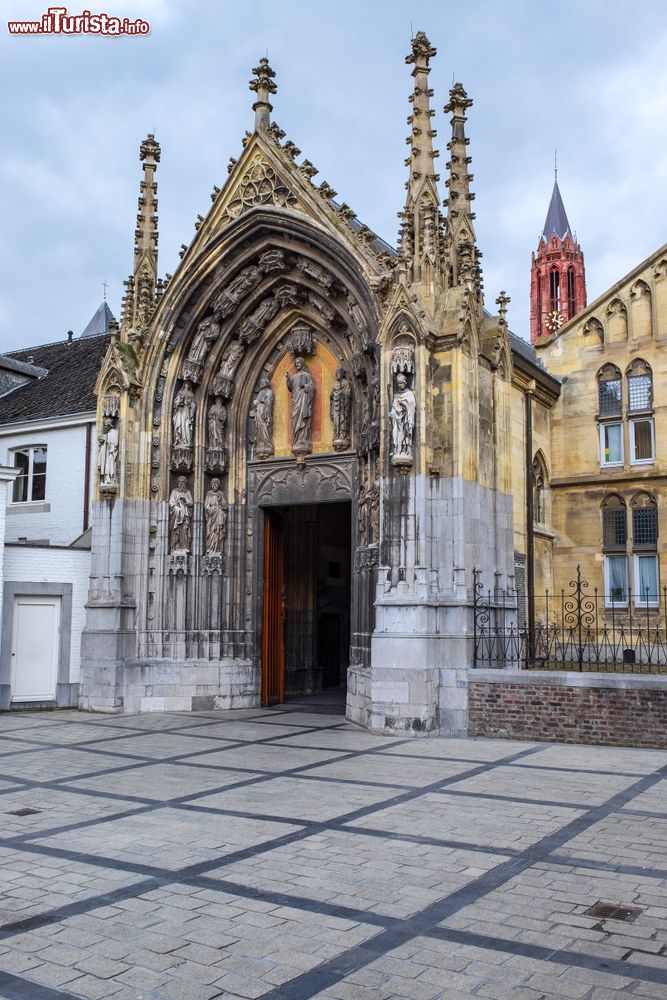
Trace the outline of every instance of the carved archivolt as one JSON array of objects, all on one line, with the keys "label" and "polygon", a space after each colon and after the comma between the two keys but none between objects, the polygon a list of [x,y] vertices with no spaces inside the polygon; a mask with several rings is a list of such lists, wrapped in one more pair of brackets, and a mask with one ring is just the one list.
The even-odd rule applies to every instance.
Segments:
[{"label": "carved archivolt", "polygon": [[259,157],[258,157],[242,177],[234,199],[229,203],[223,217],[224,221],[230,221],[237,218],[245,212],[256,206],[269,204],[284,208],[295,203],[296,199],[292,193],[282,183],[271,167]]}]

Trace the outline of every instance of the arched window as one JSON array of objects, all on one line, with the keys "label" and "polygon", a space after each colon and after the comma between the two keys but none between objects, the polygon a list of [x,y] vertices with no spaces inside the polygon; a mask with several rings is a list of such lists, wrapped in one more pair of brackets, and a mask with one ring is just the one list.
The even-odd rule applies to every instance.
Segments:
[{"label": "arched window", "polygon": [[633,361],[626,371],[628,382],[628,411],[633,412],[643,412],[652,410],[652,374],[650,366],[642,359],[637,358]]},{"label": "arched window", "polygon": [[574,268],[570,267],[567,272],[567,316],[568,320],[574,316],[576,312],[575,277],[575,273]]},{"label": "arched window", "polygon": [[537,323],[538,335],[543,335],[546,331],[543,329],[544,319],[542,312],[543,305],[542,298],[542,277],[538,271],[536,278],[537,300]]},{"label": "arched window", "polygon": [[602,546],[604,554],[605,604],[610,607],[626,605],[628,600],[628,563],[626,551],[627,541],[627,509],[624,499],[617,494],[610,494],[601,504],[602,524]]},{"label": "arched window", "polygon": [[615,365],[607,364],[597,373],[598,391],[598,407],[600,443],[600,466],[619,466],[624,464],[624,441],[622,417],[622,378],[620,370]]},{"label": "arched window", "polygon": [[597,373],[598,387],[599,415],[601,417],[620,415],[622,411],[621,381],[622,377],[621,372],[615,365],[607,364]]},{"label": "arched window", "polygon": [[636,606],[655,607],[659,602],[659,562],[657,553],[658,525],[657,501],[653,495],[645,491],[640,491],[631,499],[632,521],[632,536],[635,600]]},{"label": "arched window", "polygon": [[550,312],[560,312],[561,310],[560,272],[555,268],[550,271]]},{"label": "arched window", "polygon": [[545,460],[541,451],[537,451],[532,465],[533,485],[533,519],[536,524],[544,525],[548,523],[548,474]]},{"label": "arched window", "polygon": [[602,513],[602,535],[603,549],[607,551],[615,549],[621,549],[625,550],[627,541],[627,511],[625,501],[618,494],[610,494],[603,502],[601,507]]},{"label": "arched window", "polygon": [[635,359],[626,371],[628,390],[628,402],[630,453],[631,464],[649,464],[654,461],[655,445],[654,437],[652,373],[649,365],[642,359]]}]

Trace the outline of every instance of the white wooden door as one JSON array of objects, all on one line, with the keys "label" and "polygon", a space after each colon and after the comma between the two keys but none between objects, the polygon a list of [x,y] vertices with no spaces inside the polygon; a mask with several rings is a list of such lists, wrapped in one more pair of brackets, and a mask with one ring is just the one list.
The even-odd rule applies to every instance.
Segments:
[{"label": "white wooden door", "polygon": [[36,701],[55,700],[60,636],[60,597],[16,596],[14,600],[12,639],[12,701]]}]

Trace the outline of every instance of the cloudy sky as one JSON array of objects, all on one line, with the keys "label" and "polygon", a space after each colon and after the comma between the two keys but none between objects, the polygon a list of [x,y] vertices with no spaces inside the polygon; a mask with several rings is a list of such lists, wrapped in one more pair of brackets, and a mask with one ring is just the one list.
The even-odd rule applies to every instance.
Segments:
[{"label": "cloudy sky", "polygon": [[558,148],[559,182],[570,221],[585,252],[589,302],[667,240],[667,23],[664,0],[468,0],[464,3],[447,0],[328,0],[244,0],[108,0],[86,3],[87,10],[149,20],[152,32],[146,37],[119,39],[92,37],[9,37],[6,20],[40,18],[48,0],[0,0],[1,129],[4,153],[0,160],[0,352],[64,338],[70,328],[79,334],[102,299],[102,281],[107,280],[110,307],[119,315],[123,279],[130,272],[139,178],[138,146],[148,131],[154,131],[163,148],[159,170],[160,272],[175,271],[180,244],[191,241],[196,215],[208,212],[211,187],[224,183],[228,158],[238,155],[244,130],[252,126],[250,71],[266,50],[278,77],[273,116],[325,178],[368,225],[394,244],[404,189],[410,67],[403,63],[412,31],[424,30],[438,50],[431,74],[443,174],[449,125],[442,111],[453,78],[462,81],[474,103],[468,122],[478,242],[482,250],[487,305],[492,306],[500,288],[511,296],[510,326],[527,337],[530,254],[537,244],[552,189],[554,148]]}]

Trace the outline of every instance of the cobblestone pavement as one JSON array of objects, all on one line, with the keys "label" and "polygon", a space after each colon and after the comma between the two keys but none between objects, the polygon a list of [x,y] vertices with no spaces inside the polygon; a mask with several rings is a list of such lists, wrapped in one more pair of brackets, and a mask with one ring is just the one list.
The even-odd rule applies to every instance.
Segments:
[{"label": "cobblestone pavement", "polygon": [[[200,1000],[221,997],[305,1000],[314,996],[350,1000],[490,998],[496,1000],[667,998],[667,753],[656,751],[566,746],[490,740],[394,739],[370,735],[347,723],[325,698],[254,711],[106,717],[69,712],[0,714],[0,996],[6,1000],[62,1000],[113,997],[117,1000]],[[636,909],[626,921],[587,912],[598,902]]]}]

